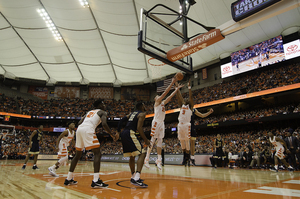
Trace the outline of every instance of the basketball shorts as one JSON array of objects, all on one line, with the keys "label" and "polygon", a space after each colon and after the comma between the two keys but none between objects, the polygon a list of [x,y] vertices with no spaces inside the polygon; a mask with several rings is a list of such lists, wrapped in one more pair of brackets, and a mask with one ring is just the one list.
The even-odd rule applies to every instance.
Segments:
[{"label": "basketball shorts", "polygon": [[163,121],[158,121],[158,122],[154,120],[152,121],[151,136],[153,136],[155,138],[164,138],[165,134],[165,126]]},{"label": "basketball shorts", "polygon": [[141,143],[136,136],[134,131],[126,129],[122,131],[120,135],[122,143],[123,151],[123,156],[125,157],[136,156],[143,153],[146,153],[146,149],[144,149]]},{"label": "basketball shorts", "polygon": [[179,123],[178,126],[178,139],[181,140],[189,140],[191,136],[190,130],[191,128],[191,124],[189,123]]},{"label": "basketball shorts", "polygon": [[32,146],[33,147],[29,148],[29,154],[39,154],[39,143],[32,142]]},{"label": "basketball shorts", "polygon": [[67,145],[65,142],[60,141],[59,146],[58,159],[68,156]]},{"label": "basketball shorts", "polygon": [[216,151],[216,155],[219,159],[220,158],[224,155],[222,148],[217,148]]},{"label": "basketball shorts", "polygon": [[276,151],[275,156],[276,156],[280,159],[284,159],[285,155],[284,157],[284,147],[279,147],[277,148],[276,146]]},{"label": "basketball shorts", "polygon": [[82,151],[84,147],[87,150],[89,150],[100,147],[100,144],[95,133],[95,129],[91,127],[87,126],[79,126],[76,132],[76,142],[75,146],[77,151]]}]

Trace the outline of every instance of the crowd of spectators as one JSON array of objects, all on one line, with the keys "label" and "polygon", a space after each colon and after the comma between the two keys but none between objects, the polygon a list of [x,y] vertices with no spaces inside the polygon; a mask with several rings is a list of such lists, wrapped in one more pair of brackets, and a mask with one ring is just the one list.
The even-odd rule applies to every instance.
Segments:
[{"label": "crowd of spectators", "polygon": [[[202,119],[203,118],[196,118],[195,124],[197,125],[220,122],[232,121],[245,119],[266,117],[281,114],[298,113],[300,105],[290,104],[284,105],[274,107],[258,109],[246,111],[242,111],[235,113],[213,116]],[[26,130],[17,130],[15,135],[11,136],[6,136],[2,144],[2,152],[4,156],[12,159],[19,158],[24,158],[28,149],[28,142],[31,132]],[[230,133],[224,137],[224,141],[230,145],[226,148],[230,149],[233,154],[237,154],[241,148],[245,148],[248,144],[242,145],[243,140],[249,140],[265,142],[261,138],[263,133],[265,137],[267,132],[259,132],[255,133],[251,132],[245,132],[241,131],[240,133]],[[213,153],[213,142],[214,136],[210,135],[198,136],[196,144],[196,153]],[[55,147],[58,134],[49,135],[45,134],[43,137],[44,143],[41,147],[41,153],[46,154],[56,154],[56,150]],[[180,143],[177,138],[165,138],[165,153],[180,154],[182,153]],[[104,142],[103,154],[122,154],[122,149],[121,142],[114,143],[110,141]],[[177,126],[177,121],[172,123],[167,123],[165,128],[170,129]],[[97,134],[103,132],[102,126],[96,129]],[[150,131],[151,126],[144,127],[144,131]],[[111,127],[112,131],[116,132],[116,127]],[[261,149],[264,147],[259,144],[259,148]],[[299,130],[295,131],[300,133]],[[155,152],[156,149],[152,150]]]},{"label": "crowd of spectators", "polygon": [[[28,149],[29,143],[29,136],[33,133],[29,130],[18,130],[16,129],[14,134],[12,135],[11,136],[11,132],[4,136],[2,134],[0,137],[2,141],[1,142],[1,154],[3,158],[14,159],[23,159],[26,157]],[[55,148],[56,148],[56,143],[58,136],[59,135],[45,135],[44,133],[43,138],[43,143],[40,147],[40,153],[43,154],[56,154],[57,152]]]},{"label": "crowd of spectators", "polygon": [[[236,96],[242,94],[241,90],[246,88],[248,92],[252,92],[264,90],[283,86],[298,83],[300,82],[297,71],[300,71],[300,64],[290,64],[292,65],[271,69],[264,71],[259,71],[250,75],[243,76],[231,81],[224,81],[218,84],[193,91],[193,95],[195,104],[198,104],[212,101]],[[4,112],[19,113],[28,115],[43,116],[57,116],[76,117],[80,117],[87,111],[92,109],[92,104],[95,99],[56,99],[46,100],[43,102],[39,102],[32,100],[27,100],[19,97],[13,98],[2,96],[0,99],[1,103],[0,112]],[[106,108],[109,117],[122,117],[131,112],[134,108],[135,100],[113,100],[105,100]],[[167,110],[171,109],[178,108],[178,104],[176,98],[173,98],[167,105]],[[147,107],[148,113],[153,113],[153,102],[144,102]],[[189,93],[184,93],[182,97],[187,97]]]},{"label": "crowd of spectators", "polygon": [[[242,89],[248,88],[248,92],[254,92],[292,84],[299,83],[298,73],[300,64],[294,64],[280,68],[271,69],[261,72],[261,71],[229,81],[196,90],[193,91],[194,103],[198,104],[240,95]],[[0,112],[21,113],[19,114],[34,115],[77,117],[81,117],[84,113],[92,109],[93,99],[53,99],[40,102],[19,98],[11,98],[3,95],[0,99]],[[251,153],[260,152],[260,156],[273,147],[268,145],[267,136],[268,130],[245,131],[241,128],[241,132],[230,132],[221,135],[225,143],[224,150],[225,154],[237,155],[242,154],[247,150]],[[197,118],[195,125],[239,120],[272,116],[282,114],[298,113],[300,106],[299,101],[298,103],[258,109],[253,109],[218,115],[212,115],[207,118]],[[24,159],[27,153],[29,137],[32,132],[25,130],[17,130],[15,135],[9,135],[2,139],[2,144],[1,153],[2,158],[17,159]],[[106,108],[109,117],[116,117],[120,118],[131,112],[134,107],[134,100],[105,100]],[[204,136],[198,136],[196,142],[196,153],[203,154],[213,154],[214,150],[213,145],[216,135],[206,135]],[[58,135],[44,134],[40,152],[42,154],[56,154],[56,143]],[[164,138],[165,153],[172,154],[181,154],[182,152],[179,140],[176,138]],[[102,154],[122,154],[122,147],[120,141],[114,142],[108,140],[102,144]],[[171,102],[167,104],[167,109],[178,108],[177,100],[174,97]],[[286,129],[271,129],[283,138],[285,137]],[[243,161],[242,155],[238,161],[240,166],[251,166],[251,161]],[[153,113],[153,102],[144,102],[148,108],[148,113]],[[177,122],[166,124],[166,128],[177,127]],[[300,128],[298,127],[294,132],[299,139]],[[149,131],[151,127],[147,125],[144,130]],[[187,92],[182,95],[187,98]],[[97,131],[102,132],[101,128]],[[70,151],[74,150],[72,146]],[[153,153],[157,150],[154,148]]]},{"label": "crowd of spectators", "polygon": [[[296,64],[292,64],[288,66],[284,66],[279,68],[275,68],[264,71],[259,71],[254,73],[250,75],[243,76],[231,81],[223,81],[222,83],[216,84],[212,86],[202,88],[197,90],[193,90],[193,98],[195,104],[199,104],[217,100],[232,97],[243,94],[242,90],[246,89],[248,94],[249,93],[265,90],[293,84],[300,82],[299,76],[297,71],[300,71],[300,63]],[[168,109],[178,108],[177,98],[173,98],[168,104]],[[188,97],[188,93],[183,93],[183,98]]]},{"label": "crowd of spectators", "polygon": [[233,113],[228,113],[220,115],[213,116],[206,118],[203,119],[199,118],[196,119],[196,125],[215,123],[219,122],[234,121],[248,119],[257,118],[268,117],[278,115],[286,115],[292,113],[297,113],[299,112],[300,104],[294,103],[287,103],[289,104],[273,106],[275,105],[273,105],[269,107],[261,109],[258,109],[246,111],[237,111]]},{"label": "crowd of spectators", "polygon": [[[268,143],[267,138],[268,130],[262,130],[260,131],[242,131],[239,133],[234,132],[225,134],[222,134],[222,138],[224,141],[224,148],[228,148],[232,154],[238,154],[242,148],[249,147],[263,149],[264,144]],[[19,155],[24,155],[28,150],[29,141],[29,137],[32,132],[28,131],[20,131],[16,130],[16,135],[8,135],[2,139],[2,153],[5,155],[15,153]],[[204,153],[212,154],[214,151],[214,141],[217,135],[206,135],[204,136],[198,136],[196,140],[196,145],[195,149],[196,153],[201,154],[206,154]],[[43,138],[43,143],[40,147],[40,154],[56,154],[56,143],[58,136],[57,134],[49,135],[44,134],[42,140]],[[116,142],[106,139],[104,143],[102,143],[102,154],[122,154],[122,146],[120,141]],[[177,138],[164,138],[165,148],[165,153],[172,154],[181,154],[182,152],[180,143]],[[285,136],[285,129],[276,129],[276,134],[284,138]],[[295,135],[300,134],[300,127],[295,130]],[[153,149],[154,154],[156,149]]]},{"label": "crowd of spectators", "polygon": [[[300,170],[300,131],[299,133],[300,127],[294,130],[290,128],[283,129],[279,129],[273,128],[274,129],[260,131],[253,134],[253,132],[245,132],[244,135],[238,134],[223,135],[225,145],[223,149],[223,156],[220,160],[213,152],[213,156],[211,158],[212,166],[216,165],[226,167],[233,168],[233,166],[237,166],[241,168],[250,168],[248,169],[257,168],[270,168],[274,166],[274,157],[276,151],[274,147],[269,141],[268,132],[272,131],[276,136],[281,139],[286,143],[285,152],[284,152],[286,161],[297,170]],[[283,163],[280,168],[285,169]]]},{"label": "crowd of spectators", "polygon": [[[17,97],[20,109],[20,113],[28,115],[41,116],[55,116],[76,117],[80,117],[93,108],[93,103],[96,99],[78,99],[80,98],[72,99],[56,99],[46,100],[43,102],[38,102],[31,100],[27,100]],[[114,118],[118,118],[123,117],[134,110],[134,100],[117,100],[111,99],[113,100],[105,100],[106,110],[109,117]],[[147,102],[144,103],[148,104]]]}]

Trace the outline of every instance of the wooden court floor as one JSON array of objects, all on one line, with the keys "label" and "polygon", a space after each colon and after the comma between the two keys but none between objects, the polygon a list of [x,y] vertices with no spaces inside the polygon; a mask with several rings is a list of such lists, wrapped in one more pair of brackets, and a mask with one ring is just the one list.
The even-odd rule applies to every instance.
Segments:
[{"label": "wooden court floor", "polygon": [[158,171],[156,167],[152,164],[150,169],[143,168],[142,174],[142,178],[149,188],[140,188],[130,184],[130,174],[128,164],[101,162],[101,178],[105,183],[109,184],[109,188],[103,189],[93,189],[90,187],[93,176],[93,169],[92,162],[79,162],[75,171],[75,178],[78,182],[78,185],[68,186],[63,185],[69,166],[70,165],[63,166],[57,170],[58,177],[51,177],[47,168],[55,163],[55,161],[38,161],[39,170],[32,170],[32,164],[28,163],[26,170],[20,170],[24,161],[0,160],[0,199],[15,198],[36,199],[40,198],[51,199],[75,199],[79,198],[96,199],[96,198],[103,199],[167,199],[171,198],[186,199],[216,198],[221,199],[225,198],[242,199],[272,198],[276,199],[283,198],[287,199],[292,198],[300,198],[300,172],[294,172],[280,171],[277,173],[265,170],[234,169],[220,168],[215,169],[210,167],[190,167],[166,165],[162,171]]}]

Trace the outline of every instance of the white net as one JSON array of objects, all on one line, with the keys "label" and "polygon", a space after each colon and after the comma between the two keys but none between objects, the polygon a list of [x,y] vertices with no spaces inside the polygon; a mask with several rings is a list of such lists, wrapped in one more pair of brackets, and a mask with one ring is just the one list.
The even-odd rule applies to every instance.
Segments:
[{"label": "white net", "polygon": [[8,125],[0,124],[0,135],[6,136],[9,135],[14,135],[15,133],[15,126],[11,125]]},{"label": "white net", "polygon": [[148,58],[148,63],[150,67],[151,73],[151,78],[154,79],[161,78],[162,76],[161,72],[163,67],[166,65],[165,63],[161,62],[161,61],[154,58],[150,58],[149,60]]}]

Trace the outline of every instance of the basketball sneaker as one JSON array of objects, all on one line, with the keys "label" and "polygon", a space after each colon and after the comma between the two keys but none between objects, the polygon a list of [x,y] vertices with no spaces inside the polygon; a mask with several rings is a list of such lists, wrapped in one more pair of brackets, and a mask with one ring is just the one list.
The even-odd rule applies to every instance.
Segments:
[{"label": "basketball sneaker", "polygon": [[57,171],[51,167],[48,168],[49,172],[49,176],[50,175],[54,177],[59,177],[56,173],[55,171]]},{"label": "basketball sneaker", "polygon": [[158,169],[161,170],[162,170],[161,160],[157,159],[155,162],[156,164]]},{"label": "basketball sneaker", "polygon": [[[134,179],[135,178],[131,178],[130,182],[132,183]],[[144,179],[140,179],[142,178],[138,179],[142,182],[144,182]]]},{"label": "basketball sneaker", "polygon": [[148,170],[150,168],[149,159],[145,159],[144,164],[144,165]]},{"label": "basketball sneaker", "polygon": [[101,181],[99,178],[97,182],[92,181],[91,187],[94,188],[106,188],[110,185],[103,183],[102,179]]},{"label": "basketball sneaker", "polygon": [[69,185],[74,185],[78,184],[78,182],[73,180],[74,179],[69,180],[65,179],[64,185],[68,186]]},{"label": "basketball sneaker", "polygon": [[33,165],[32,169],[35,170],[39,170],[39,168],[35,165]]},{"label": "basketball sneaker", "polygon": [[195,159],[191,159],[191,162],[192,166],[196,166],[195,161]]},{"label": "basketball sneaker", "polygon": [[22,171],[23,170],[26,168],[26,164],[25,163],[22,167]]},{"label": "basketball sneaker", "polygon": [[148,185],[143,183],[141,179],[137,180],[137,181],[133,179],[131,179],[131,184],[135,185],[136,186],[142,187],[143,188],[147,188],[148,186]]},{"label": "basketball sneaker", "polygon": [[270,171],[277,172],[279,172],[277,171],[279,170],[274,167],[270,168]]},{"label": "basketball sneaker", "polygon": [[290,167],[287,168],[288,171],[294,171],[295,169],[294,168],[290,166]]}]

